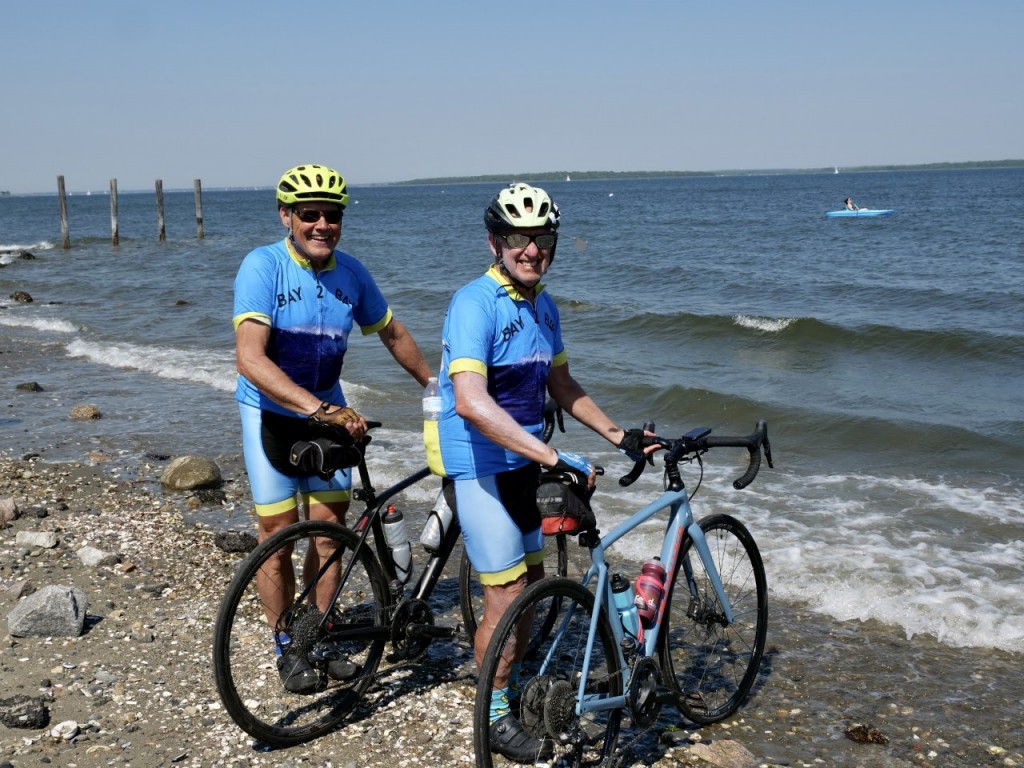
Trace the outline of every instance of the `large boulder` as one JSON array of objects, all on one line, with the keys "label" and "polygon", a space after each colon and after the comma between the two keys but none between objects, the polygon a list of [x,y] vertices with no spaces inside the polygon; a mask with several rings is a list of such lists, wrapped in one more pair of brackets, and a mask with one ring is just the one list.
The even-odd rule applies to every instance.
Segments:
[{"label": "large boulder", "polygon": [[21,600],[8,615],[8,627],[10,635],[14,637],[44,637],[63,636],[76,637],[81,635],[85,622],[88,605],[87,595],[81,590],[71,586],[49,585]]},{"label": "large boulder", "polygon": [[204,488],[214,488],[220,486],[223,481],[219,467],[212,460],[198,456],[189,455],[174,459],[161,475],[160,482],[165,489],[174,490],[192,490]]}]

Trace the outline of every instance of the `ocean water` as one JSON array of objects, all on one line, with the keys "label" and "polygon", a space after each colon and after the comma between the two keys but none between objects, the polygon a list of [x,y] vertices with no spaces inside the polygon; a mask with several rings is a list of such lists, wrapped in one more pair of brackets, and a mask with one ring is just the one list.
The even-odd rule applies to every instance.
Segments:
[{"label": "ocean water", "polygon": [[[1024,169],[557,182],[546,185],[563,210],[562,237],[547,284],[560,306],[573,373],[611,416],[628,428],[651,418],[666,437],[707,425],[720,434],[747,433],[759,417],[768,420],[776,466],[743,492],[730,488],[744,458],[735,451],[712,451],[694,502],[696,514],[729,511],[750,526],[764,554],[772,596],[838,619],[873,619],[954,647],[994,648],[1024,654],[1024,385]],[[120,246],[111,246],[109,200],[101,193],[68,198],[71,248],[63,250],[56,196],[0,197],[0,449],[15,456],[34,451],[48,461],[81,460],[101,449],[129,468],[154,453],[202,453],[218,460],[228,476],[243,480],[233,388],[232,279],[242,257],[254,246],[283,236],[270,191],[206,191],[203,198],[205,239],[197,240],[192,191],[165,193],[167,241],[158,243],[153,193],[120,194]],[[444,311],[452,291],[483,272],[488,261],[481,213],[497,184],[354,187],[341,245],[369,266],[391,304],[436,366]],[[370,451],[378,488],[422,466],[418,389],[372,337],[355,339],[343,376],[349,399],[358,410],[385,423]],[[651,471],[625,491],[613,479],[630,468],[621,454],[571,422],[556,443],[585,453],[609,469],[594,499],[605,528],[660,490],[661,474]],[[632,564],[653,554],[663,524],[657,520],[618,544],[612,555]],[[896,209],[888,219],[826,219],[847,194],[862,206]],[[105,417],[92,423],[72,422],[67,411],[79,403],[97,403]],[[425,508],[434,491],[429,483],[410,491],[406,507]],[[42,393],[15,391],[18,382],[41,383]],[[9,299],[16,290],[30,293],[32,304]],[[229,524],[214,510],[212,525]]]}]

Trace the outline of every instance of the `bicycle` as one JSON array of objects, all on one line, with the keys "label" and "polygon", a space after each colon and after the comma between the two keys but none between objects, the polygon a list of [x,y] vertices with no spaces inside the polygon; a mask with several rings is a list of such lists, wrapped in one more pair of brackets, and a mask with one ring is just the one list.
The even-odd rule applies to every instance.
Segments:
[{"label": "bicycle", "polygon": [[[765,645],[768,613],[766,576],[755,540],[744,525],[727,514],[714,514],[695,522],[678,464],[696,461],[701,470],[695,493],[703,479],[703,454],[713,447],[745,447],[749,454],[748,468],[732,485],[739,490],[750,484],[759,472],[762,449],[769,467],[773,467],[766,422],[761,420],[749,436],[711,436],[709,428],[694,429],[678,439],[645,438],[645,444],[665,448],[665,492],[602,536],[596,528],[579,534],[579,543],[590,551],[590,565],[582,581],[555,576],[535,582],[513,601],[492,635],[480,672],[474,711],[474,742],[477,768],[505,765],[504,759],[490,753],[489,720],[493,683],[502,654],[511,654],[510,639],[521,618],[557,610],[556,626],[524,659],[513,706],[526,732],[540,740],[543,750],[537,759],[562,765],[611,765],[625,711],[636,728],[644,731],[657,721],[663,704],[672,703],[693,723],[710,724],[727,718],[740,707],[755,682]],[[639,624],[636,634],[627,631],[615,603],[605,550],[666,507],[669,512],[660,554],[666,573],[663,597],[649,625]],[[637,479],[654,457],[639,462],[618,482],[625,487]]]},{"label": "bicycle", "polygon": [[[365,506],[353,529],[332,522],[300,521],[262,541],[240,564],[219,609],[214,632],[213,655],[214,676],[222,702],[235,723],[259,741],[275,746],[290,746],[314,739],[339,726],[372,684],[388,641],[391,645],[390,661],[411,661],[420,657],[435,638],[455,638],[461,626],[435,626],[435,616],[428,602],[459,539],[461,529],[455,512],[437,550],[431,553],[411,590],[402,583],[383,528],[388,501],[431,474],[426,466],[378,493],[372,484],[364,455],[368,437],[362,448],[357,469],[361,482],[351,495]],[[269,577],[265,565],[273,559],[289,559],[294,566],[283,573],[294,585],[278,584],[279,588],[298,592],[292,606],[274,621],[274,638],[285,632],[318,672],[319,684],[312,693],[289,693],[278,680],[267,614],[256,583]],[[482,590],[464,549],[459,569],[459,601],[463,628],[471,644],[482,610]],[[565,536],[555,536],[556,573],[566,575],[568,558]],[[551,406],[545,412],[544,441],[550,440],[556,420],[564,432],[559,411]],[[314,574],[301,568],[313,546],[318,548],[322,565]],[[347,662],[348,669],[340,679],[331,679],[331,661]],[[555,618],[538,625],[550,630]]]}]

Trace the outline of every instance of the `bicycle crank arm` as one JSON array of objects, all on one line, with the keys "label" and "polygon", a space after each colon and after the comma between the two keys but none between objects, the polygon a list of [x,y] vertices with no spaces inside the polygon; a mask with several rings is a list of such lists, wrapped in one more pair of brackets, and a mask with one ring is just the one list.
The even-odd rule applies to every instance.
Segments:
[{"label": "bicycle crank arm", "polygon": [[441,627],[430,624],[410,624],[406,629],[407,636],[411,638],[452,638],[459,634],[460,628],[457,626],[453,628],[447,627]]}]

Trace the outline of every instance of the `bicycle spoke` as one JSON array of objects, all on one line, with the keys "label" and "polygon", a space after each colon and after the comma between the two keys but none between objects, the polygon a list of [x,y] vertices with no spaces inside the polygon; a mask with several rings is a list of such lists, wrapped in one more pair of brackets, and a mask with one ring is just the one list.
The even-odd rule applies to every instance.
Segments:
[{"label": "bicycle spoke", "polygon": [[701,724],[716,722],[729,716],[741,706],[756,677],[764,649],[767,626],[767,587],[762,562],[752,537],[741,523],[725,515],[716,515],[701,521],[715,567],[719,573],[734,616],[732,624],[727,622],[708,573],[689,539],[684,543],[664,618],[665,626],[659,645],[667,682],[677,693],[679,706],[686,718]]},{"label": "bicycle spoke", "polygon": [[[463,551],[460,566],[460,602],[462,607],[463,623],[468,641],[472,643],[477,626],[483,617],[484,607],[483,588],[479,580],[479,575],[472,566],[465,551]],[[545,563],[547,575],[565,576],[570,573],[581,575],[574,581],[582,577],[582,568],[570,568],[567,536],[563,534],[545,538],[546,554]],[[549,620],[540,622],[538,626],[541,636],[550,631],[553,620],[553,614]]]},{"label": "bicycle spoke", "polygon": [[[536,739],[548,740],[555,754],[551,761],[575,766],[600,764],[615,746],[622,710],[576,713],[577,698],[584,669],[585,652],[594,600],[592,595],[576,581],[563,578],[549,578],[532,585],[512,605],[498,625],[487,651],[481,672],[474,715],[477,765],[485,768],[515,764],[500,755],[491,753],[488,739],[491,692],[502,659],[515,654],[515,628],[523,621],[532,620],[531,635],[538,636],[538,623],[553,613],[553,627],[543,640],[531,646],[524,659],[517,687],[512,689],[512,709],[527,732]],[[584,698],[596,700],[620,694],[622,689],[621,671],[612,633],[606,618],[602,616],[584,687]]]},{"label": "bicycle spoke", "polygon": [[[309,522],[297,524],[263,542],[241,565],[222,606],[215,631],[214,665],[218,688],[227,711],[244,730],[265,743],[286,746],[315,738],[336,726],[354,706],[371,683],[386,641],[385,613],[388,593],[378,566],[366,549],[353,565],[336,601],[328,604],[335,584],[352,560],[355,535],[338,525]],[[296,652],[301,652],[315,670],[317,681],[314,690],[296,694],[285,689],[279,674],[272,625],[289,636]],[[279,617],[262,597],[275,588],[285,594],[298,593],[293,605]],[[340,555],[329,567],[305,570],[309,549],[315,544],[322,557],[334,551]]]}]

